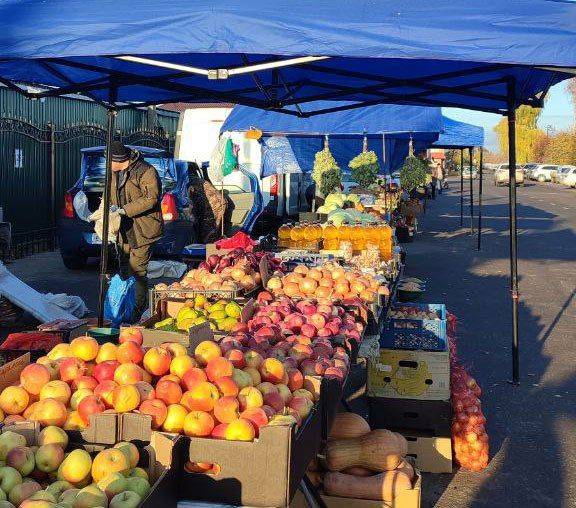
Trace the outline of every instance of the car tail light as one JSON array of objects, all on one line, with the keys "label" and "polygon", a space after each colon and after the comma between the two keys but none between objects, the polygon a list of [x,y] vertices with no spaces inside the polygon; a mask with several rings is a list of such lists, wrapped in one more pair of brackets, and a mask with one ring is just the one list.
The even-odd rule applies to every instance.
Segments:
[{"label": "car tail light", "polygon": [[278,175],[271,176],[270,192],[270,196],[276,198],[274,197],[278,197],[279,187],[279,179]]},{"label": "car tail light", "polygon": [[178,219],[178,213],[176,204],[176,200],[173,194],[167,192],[163,197],[161,204],[162,216],[165,221],[170,221]]},{"label": "car tail light", "polygon": [[70,192],[66,192],[64,196],[64,204],[62,210],[62,217],[67,218],[72,218],[74,217],[74,213],[73,196]]}]

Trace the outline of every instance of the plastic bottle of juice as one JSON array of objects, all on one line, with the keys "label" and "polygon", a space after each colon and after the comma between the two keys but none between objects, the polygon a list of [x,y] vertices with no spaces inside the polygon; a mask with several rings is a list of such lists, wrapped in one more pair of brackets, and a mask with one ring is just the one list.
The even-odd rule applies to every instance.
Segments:
[{"label": "plastic bottle of juice", "polygon": [[291,229],[290,234],[290,248],[295,249],[299,249],[301,244],[301,228],[299,223],[295,223]]},{"label": "plastic bottle of juice", "polygon": [[290,243],[290,229],[291,229],[289,224],[282,224],[279,229],[278,232],[278,246],[284,248],[285,248],[289,247]]},{"label": "plastic bottle of juice", "polygon": [[324,227],[322,236],[323,240],[323,249],[328,250],[336,250],[338,247],[338,238],[339,232],[336,226],[332,222],[328,222],[328,224]]},{"label": "plastic bottle of juice", "polygon": [[341,242],[351,242],[351,238],[352,226],[346,223],[342,223],[339,228],[338,231],[338,249]]},{"label": "plastic bottle of juice", "polygon": [[315,237],[314,227],[312,223],[305,222],[303,226],[303,247],[307,249],[313,249],[315,246],[314,235]]},{"label": "plastic bottle of juice", "polygon": [[388,224],[382,224],[380,228],[380,241],[379,245],[380,249],[380,254],[382,258],[387,261],[392,260],[392,230]]},{"label": "plastic bottle of juice", "polygon": [[313,224],[313,237],[314,247],[316,248],[318,247],[323,236],[323,229],[319,222],[317,222]]}]

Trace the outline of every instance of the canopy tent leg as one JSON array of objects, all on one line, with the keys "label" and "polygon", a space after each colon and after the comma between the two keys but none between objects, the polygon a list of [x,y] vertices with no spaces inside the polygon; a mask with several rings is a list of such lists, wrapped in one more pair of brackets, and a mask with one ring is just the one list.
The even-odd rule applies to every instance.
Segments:
[{"label": "canopy tent leg", "polygon": [[463,224],[463,210],[464,206],[463,201],[463,171],[464,163],[463,158],[464,150],[460,149],[461,154],[460,175],[460,225],[462,228]]},{"label": "canopy tent leg", "polygon": [[473,187],[473,180],[472,176],[473,164],[473,147],[469,147],[469,182],[470,204],[470,234],[473,234],[474,230],[474,208]]},{"label": "canopy tent leg", "polygon": [[106,168],[104,189],[103,196],[103,217],[102,240],[100,266],[98,309],[98,326],[102,328],[104,321],[104,303],[108,282],[107,276],[108,266],[108,243],[109,219],[110,197],[111,175],[111,147],[114,135],[116,111],[109,108],[108,113],[106,151]]},{"label": "canopy tent leg", "polygon": [[512,347],[512,380],[513,384],[519,384],[519,341],[518,318],[518,301],[519,297],[518,284],[517,253],[517,203],[516,180],[516,138],[515,127],[516,125],[515,82],[513,79],[508,82],[508,110],[507,114],[508,122],[509,169],[509,213],[510,221],[509,225],[510,247],[510,261],[512,309],[513,342]]},{"label": "canopy tent leg", "polygon": [[478,209],[478,229],[477,250],[480,251],[481,249],[482,219],[482,207],[483,185],[483,149],[484,148],[480,147],[479,170],[479,186]]}]

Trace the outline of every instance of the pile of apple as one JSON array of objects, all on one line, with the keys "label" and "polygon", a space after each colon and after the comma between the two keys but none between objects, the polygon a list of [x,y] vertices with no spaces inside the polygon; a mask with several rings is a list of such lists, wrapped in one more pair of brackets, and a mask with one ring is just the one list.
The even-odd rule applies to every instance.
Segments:
[{"label": "pile of apple", "polygon": [[37,446],[26,447],[26,438],[19,433],[8,430],[0,434],[0,459],[5,465],[0,468],[0,508],[84,508],[97,507],[122,508],[136,508],[151,490],[147,471],[137,466],[139,459],[139,452],[134,444],[126,442],[118,443],[112,448],[101,451],[93,457],[84,449],[76,449],[66,453],[68,438],[67,433],[58,427],[48,426],[40,432]]},{"label": "pile of apple", "polygon": [[266,258],[270,272],[281,268],[282,261],[276,257],[271,253],[260,251],[253,252],[240,248],[236,248],[222,255],[213,254],[208,257],[205,262],[200,263],[199,268],[214,273],[221,273],[227,268],[233,268],[237,266],[249,266],[253,272],[258,272],[261,260]]},{"label": "pile of apple", "polygon": [[334,337],[344,337],[359,343],[364,329],[363,323],[357,321],[353,313],[327,299],[304,299],[297,301],[285,296],[276,298],[270,293],[265,291],[258,294],[258,308],[248,323],[248,330],[258,335],[282,336],[301,336],[303,340],[310,339],[330,339]]},{"label": "pile of apple", "polygon": [[313,381],[297,368],[304,358],[322,360],[323,370],[314,374],[343,378],[349,363],[345,350],[334,349],[326,339],[318,339],[313,343],[307,338],[306,348],[296,341],[264,339],[263,333],[252,336],[242,331],[223,339],[219,344],[211,340],[202,342],[196,347],[193,357],[188,355],[185,347],[176,343],[168,343],[143,351],[141,331],[136,328],[122,329],[118,346],[108,342],[100,346],[92,337],[78,337],[69,344],[59,344],[35,363],[27,366],[21,372],[19,385],[6,387],[0,394],[0,407],[5,424],[27,420],[39,422],[43,426],[54,425],[69,430],[80,430],[89,426],[91,416],[106,412],[124,413],[134,411],[151,416],[153,429],[197,437],[213,437],[231,440],[253,441],[262,425],[299,424],[308,414],[319,394]]},{"label": "pile of apple", "polygon": [[328,262],[320,267],[309,268],[302,264],[296,266],[292,272],[285,275],[275,275],[267,281],[266,289],[276,296],[286,296],[294,299],[309,298],[351,301],[359,300],[368,303],[374,302],[378,294],[383,288],[375,278],[360,271],[343,267],[335,263]]}]

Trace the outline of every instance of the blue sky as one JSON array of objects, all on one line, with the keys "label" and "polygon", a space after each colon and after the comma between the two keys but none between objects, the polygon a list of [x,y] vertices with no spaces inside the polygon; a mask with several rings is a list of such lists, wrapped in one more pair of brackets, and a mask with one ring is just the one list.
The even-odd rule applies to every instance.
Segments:
[{"label": "blue sky", "polygon": [[[561,82],[550,89],[546,101],[545,106],[539,119],[539,127],[544,130],[550,129],[561,130],[567,129],[574,124],[574,106],[571,101],[570,97],[566,90],[566,82]],[[493,128],[502,117],[498,115],[487,113],[454,108],[443,108],[444,114],[454,119],[481,126],[485,129],[486,148],[494,151],[498,149],[496,136],[493,130]]]}]

